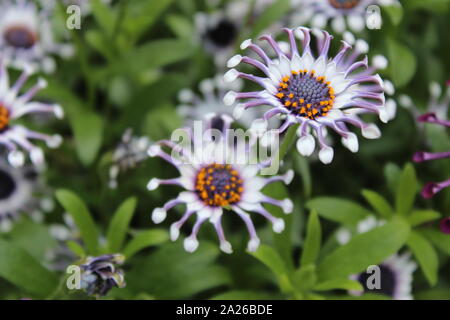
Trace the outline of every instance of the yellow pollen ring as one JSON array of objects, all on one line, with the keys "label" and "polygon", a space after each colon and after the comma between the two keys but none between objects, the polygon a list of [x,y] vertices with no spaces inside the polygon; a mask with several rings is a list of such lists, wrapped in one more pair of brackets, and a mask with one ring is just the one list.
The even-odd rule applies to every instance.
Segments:
[{"label": "yellow pollen ring", "polygon": [[9,124],[10,120],[10,116],[9,111],[6,107],[0,105],[0,130],[2,130],[6,128]]}]

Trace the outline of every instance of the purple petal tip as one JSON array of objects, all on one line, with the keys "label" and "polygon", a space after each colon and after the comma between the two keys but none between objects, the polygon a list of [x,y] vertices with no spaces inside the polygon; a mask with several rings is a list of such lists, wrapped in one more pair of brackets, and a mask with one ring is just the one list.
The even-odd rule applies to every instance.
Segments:
[{"label": "purple petal tip", "polygon": [[426,113],[418,117],[418,121],[421,122],[433,122],[437,120],[437,117],[435,113]]},{"label": "purple petal tip", "polygon": [[445,217],[447,218],[442,219],[440,223],[440,228],[443,233],[446,234],[450,235],[450,217]]},{"label": "purple petal tip", "polygon": [[429,199],[433,197],[439,190],[437,183],[429,182],[424,187],[421,193],[422,195],[425,199]]}]

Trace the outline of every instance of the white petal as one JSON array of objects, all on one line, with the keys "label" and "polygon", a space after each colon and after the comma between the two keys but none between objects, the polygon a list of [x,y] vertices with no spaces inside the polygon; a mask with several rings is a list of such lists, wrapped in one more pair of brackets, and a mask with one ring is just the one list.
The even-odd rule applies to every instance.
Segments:
[{"label": "white petal", "polygon": [[158,224],[164,221],[167,215],[166,211],[162,208],[155,208],[152,213],[152,219],[155,224]]},{"label": "white petal", "polygon": [[314,137],[310,134],[305,135],[299,138],[296,145],[298,152],[304,156],[309,156],[314,152],[315,146],[315,141]]},{"label": "white petal", "polygon": [[370,139],[378,139],[381,135],[381,133],[378,127],[374,124],[368,124],[368,125],[362,128],[362,134],[365,138]]},{"label": "white petal", "polygon": [[184,247],[186,251],[191,253],[195,251],[198,247],[199,243],[197,239],[189,237],[184,240]]},{"label": "white petal", "polygon": [[253,252],[255,252],[258,248],[260,244],[260,242],[259,238],[253,238],[255,239],[251,239],[248,243],[248,245],[247,247],[248,251]]},{"label": "white petal", "polygon": [[283,219],[277,219],[273,224],[273,231],[277,233],[281,233],[284,229],[285,228],[285,224]]},{"label": "white petal", "polygon": [[365,26],[365,21],[363,17],[359,15],[353,14],[355,15],[351,15],[347,18],[349,26],[351,29],[357,32],[359,32],[363,30]]},{"label": "white petal", "polygon": [[345,139],[343,136],[342,141],[343,145],[349,149],[350,151],[355,153],[357,152],[359,148],[358,139],[356,135],[352,133],[348,133],[348,135]]},{"label": "white petal", "polygon": [[330,147],[323,147],[319,152],[319,158],[322,163],[327,164],[331,163],[333,159],[334,153],[333,149]]}]

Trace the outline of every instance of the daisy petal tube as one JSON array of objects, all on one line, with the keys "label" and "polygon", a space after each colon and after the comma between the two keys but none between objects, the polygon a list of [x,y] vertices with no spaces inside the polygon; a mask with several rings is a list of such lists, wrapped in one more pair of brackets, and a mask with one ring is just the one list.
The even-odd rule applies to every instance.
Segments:
[{"label": "daisy petal tube", "polygon": [[[360,60],[355,59],[364,51],[360,48],[352,49],[351,45],[344,41],[340,50],[332,59],[327,56],[333,36],[324,31],[315,31],[302,27],[295,29],[282,29],[289,35],[290,51],[282,50],[278,42],[268,35],[263,36],[259,39],[268,42],[277,58],[270,59],[268,54],[250,40],[245,40],[240,48],[251,50],[260,57],[262,61],[238,55],[230,59],[228,65],[231,69],[224,76],[226,81],[233,81],[239,78],[250,80],[261,86],[263,90],[254,92],[237,92],[227,95],[243,101],[238,105],[239,111],[262,106],[271,106],[270,110],[263,118],[253,120],[252,127],[255,132],[261,135],[268,129],[268,119],[277,114],[285,115],[284,123],[278,128],[280,134],[291,125],[299,124],[297,149],[300,153],[307,156],[312,153],[316,145],[319,147],[319,159],[326,164],[332,162],[334,153],[332,147],[327,144],[325,137],[327,130],[335,131],[342,139],[343,145],[353,152],[358,152],[358,140],[355,134],[350,131],[347,126],[352,125],[358,127],[365,138],[374,139],[381,137],[380,131],[375,124],[366,123],[361,119],[360,114],[372,113],[377,114],[382,122],[388,122],[390,116],[386,107],[384,83],[374,67],[369,67],[367,58]],[[257,68],[259,76],[242,72],[233,68],[241,63],[248,64]],[[312,36],[316,38],[318,46],[317,55],[310,45]],[[302,51],[298,50],[297,37],[301,40]]]},{"label": "daisy petal tube", "polygon": [[20,96],[19,92],[32,72],[30,68],[26,68],[19,77],[15,84],[10,87],[9,76],[5,64],[0,60],[0,145],[6,148],[8,155],[8,161],[14,166],[20,166],[24,164],[25,160],[24,155],[20,149],[25,150],[29,155],[32,162],[36,165],[42,165],[44,161],[43,150],[29,140],[41,140],[45,142],[48,147],[53,148],[58,147],[62,141],[61,135],[49,135],[33,131],[28,129],[22,125],[14,124],[15,120],[25,115],[35,113],[52,113],[58,118],[62,118],[64,114],[61,106],[54,104],[50,104],[39,102],[35,102],[31,100],[38,91],[46,87],[46,81],[40,78],[37,83]]},{"label": "daisy petal tube", "polygon": [[[189,129],[183,129],[191,143],[179,145],[167,140],[162,141],[150,147],[148,152],[151,157],[160,157],[176,167],[181,174],[178,178],[163,179],[152,178],[146,187],[150,190],[154,190],[162,185],[175,185],[183,189],[176,198],[172,199],[159,208],[153,209],[152,220],[156,223],[160,223],[166,219],[168,211],[178,205],[185,205],[186,210],[180,219],[172,224],[170,230],[170,236],[173,241],[178,239],[182,227],[192,215],[196,215],[196,220],[190,234],[184,241],[185,250],[189,252],[195,251],[199,245],[197,235],[202,225],[209,221],[213,226],[218,236],[221,251],[228,253],[232,253],[232,246],[227,240],[222,225],[222,215],[233,212],[242,219],[249,234],[248,251],[256,251],[260,242],[250,215],[254,214],[266,218],[272,225],[274,232],[281,233],[285,227],[283,219],[275,217],[261,205],[267,203],[280,207],[287,214],[292,212],[293,205],[290,199],[274,199],[262,193],[262,189],[268,184],[278,181],[289,184],[293,177],[293,173],[290,169],[285,175],[264,177],[259,174],[266,167],[267,163],[254,161],[250,155],[251,146],[231,139],[228,132],[232,121],[231,116],[221,115],[223,124],[220,139],[215,139],[215,135],[210,134],[213,119],[204,122],[203,135],[196,135]],[[164,152],[163,147],[171,150],[171,154]],[[250,145],[256,143],[251,139]]]}]

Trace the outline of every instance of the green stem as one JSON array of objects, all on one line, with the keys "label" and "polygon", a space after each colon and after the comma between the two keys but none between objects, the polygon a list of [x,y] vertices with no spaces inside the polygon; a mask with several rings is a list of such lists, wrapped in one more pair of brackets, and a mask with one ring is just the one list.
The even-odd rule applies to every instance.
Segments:
[{"label": "green stem", "polygon": [[276,159],[273,159],[279,161],[283,160],[287,153],[290,149],[296,137],[296,132],[299,126],[299,124],[295,124],[295,125],[290,126],[288,130],[278,151],[275,156]]}]

